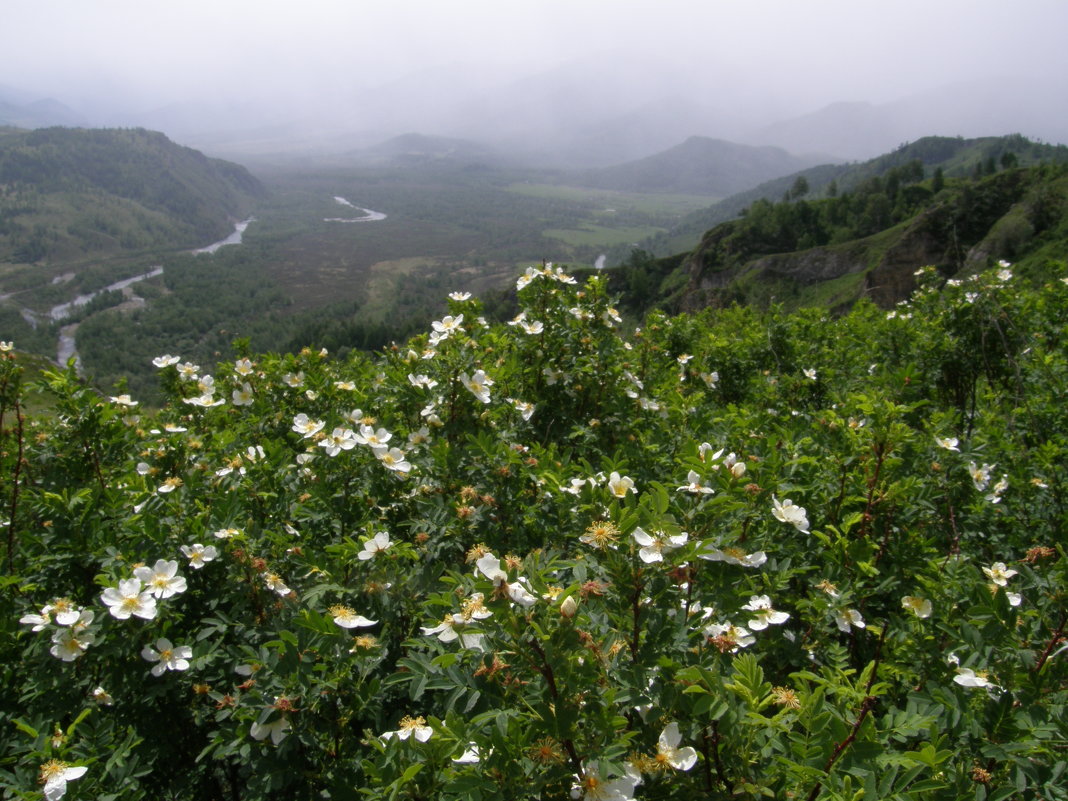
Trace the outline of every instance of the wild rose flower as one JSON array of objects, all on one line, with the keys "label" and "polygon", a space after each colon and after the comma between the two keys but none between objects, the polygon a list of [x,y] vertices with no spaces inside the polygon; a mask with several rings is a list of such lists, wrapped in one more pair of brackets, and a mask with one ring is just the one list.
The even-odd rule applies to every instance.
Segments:
[{"label": "wild rose flower", "polygon": [[372,559],[377,555],[390,548],[392,544],[388,532],[377,532],[372,538],[364,541],[361,550],[357,555],[359,560],[364,561]]},{"label": "wild rose flower", "polygon": [[39,767],[39,781],[43,786],[44,798],[48,801],[59,801],[65,794],[68,782],[81,778],[89,768],[81,766],[73,766],[68,763],[58,760],[50,760]]},{"label": "wild rose flower", "polygon": [[913,596],[904,596],[902,599],[902,607],[911,612],[921,619],[928,618],[932,613],[933,609],[931,601],[927,599]]},{"label": "wild rose flower", "polygon": [[120,581],[117,588],[107,587],[100,596],[103,603],[109,607],[110,614],[117,619],[124,620],[134,616],[144,619],[153,619],[157,614],[156,599],[150,591],[142,591],[142,581],[135,577]]},{"label": "wild rose flower", "polygon": [[698,557],[711,561],[721,561],[731,564],[746,567],[758,567],[764,564],[767,559],[765,552],[759,551],[748,554],[743,550],[735,547],[717,548],[707,542],[697,554]]},{"label": "wild rose flower", "polygon": [[779,625],[785,622],[789,617],[789,613],[773,610],[769,596],[765,595],[751,596],[750,601],[741,608],[755,613],[753,618],[749,620],[747,625],[754,630],[764,630],[770,625]]},{"label": "wild rose flower", "polygon": [[784,499],[781,503],[773,493],[772,497],[773,503],[773,516],[781,522],[793,525],[797,530],[807,533],[809,529],[809,523],[805,508],[794,505],[791,499]]},{"label": "wild rose flower", "polygon": [[205,546],[199,543],[195,543],[192,545],[183,545],[180,549],[185,556],[189,559],[189,566],[194,569],[200,569],[208,562],[212,561],[217,557],[218,553],[217,549],[212,545]]},{"label": "wild rose flower", "polygon": [[679,732],[678,723],[673,721],[666,726],[661,733],[658,740],[658,751],[654,759],[658,765],[670,765],[673,769],[686,771],[693,767],[697,760],[696,750],[689,746],[678,748],[682,738]]},{"label": "wild rose flower", "polygon": [[160,637],[155,643],[155,649],[146,645],[142,650],[141,655],[147,661],[156,663],[151,669],[152,675],[158,677],[168,670],[181,671],[187,670],[190,666],[189,660],[192,656],[192,648],[188,646],[174,646],[169,639]]},{"label": "wild rose flower", "polygon": [[381,737],[384,741],[395,737],[400,740],[407,740],[412,737],[419,742],[427,742],[433,734],[433,728],[426,725],[425,719],[420,716],[416,717],[406,716],[400,720],[398,730],[384,732]]},{"label": "wild rose flower", "polygon": [[134,576],[142,581],[153,596],[159,599],[167,598],[187,590],[187,583],[184,577],[177,575],[178,561],[161,560],[157,560],[154,567],[141,566],[134,569]]}]

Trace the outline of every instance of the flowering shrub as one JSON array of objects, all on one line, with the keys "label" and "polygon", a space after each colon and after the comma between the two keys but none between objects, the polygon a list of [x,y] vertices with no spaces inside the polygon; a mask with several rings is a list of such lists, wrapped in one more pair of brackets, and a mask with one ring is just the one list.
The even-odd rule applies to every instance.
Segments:
[{"label": "flowering shrub", "polygon": [[1068,288],[1060,281],[1030,289],[1002,271],[940,288],[932,272],[912,302],[888,314],[866,304],[840,319],[734,309],[671,319],[656,314],[627,334],[599,276],[582,284],[553,266],[527,270],[517,282],[521,313],[510,324],[485,324],[478,300],[456,292],[425,334],[376,356],[239,354],[212,374],[169,353],[154,360],[169,402],[151,412],[126,395],[102,398],[64,370],[45,376],[56,402],[53,416],[31,421],[22,413],[19,358],[9,346],[0,356],[0,419],[5,550],[0,777],[6,798],[547,798],[1066,799],[1068,577],[1064,558]]}]

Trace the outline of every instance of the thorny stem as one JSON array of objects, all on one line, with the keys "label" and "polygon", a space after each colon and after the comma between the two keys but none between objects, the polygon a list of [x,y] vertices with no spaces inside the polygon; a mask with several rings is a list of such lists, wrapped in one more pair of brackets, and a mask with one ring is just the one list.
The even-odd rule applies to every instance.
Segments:
[{"label": "thorny stem", "polygon": [[15,431],[17,446],[16,458],[12,480],[12,487],[7,524],[8,528],[7,545],[7,574],[14,575],[13,563],[15,544],[15,525],[21,474],[24,458],[24,418],[17,400],[14,407],[15,417]]},{"label": "thorny stem", "polygon": [[869,535],[872,518],[872,509],[876,502],[875,494],[882,468],[888,449],[886,443],[878,443],[873,445],[873,449],[876,455],[877,459],[874,473],[868,483],[868,493],[866,505],[862,520],[861,535],[865,537]]},{"label": "thorny stem", "polygon": [[637,663],[639,659],[640,628],[641,597],[643,586],[639,579],[635,584],[634,591],[631,600],[633,625],[630,645],[630,649],[633,661]]},{"label": "thorny stem", "polygon": [[[535,639],[531,639],[528,644],[537,655],[540,661],[534,663],[534,667],[544,678],[554,705],[560,702],[559,695],[553,671],[544,651]],[[571,738],[562,738],[561,743],[567,752],[576,775],[582,776],[582,764]]]},{"label": "thorny stem", "polygon": [[[877,645],[871,674],[865,687],[865,697],[861,703],[859,711],[848,735],[837,745],[825,764],[823,772],[828,775],[836,762],[854,741],[860,728],[876,703],[878,698],[869,694],[876,680],[881,656],[882,646],[885,640],[888,627],[884,627]],[[816,782],[807,798],[807,801],[815,801],[822,786],[822,780]]]},{"label": "thorny stem", "polygon": [[1065,627],[1068,622],[1068,612],[1062,612],[1060,624],[1051,637],[1049,642],[1035,666],[1032,670],[1036,673],[1039,673],[1048,659],[1054,647],[1062,640]]}]

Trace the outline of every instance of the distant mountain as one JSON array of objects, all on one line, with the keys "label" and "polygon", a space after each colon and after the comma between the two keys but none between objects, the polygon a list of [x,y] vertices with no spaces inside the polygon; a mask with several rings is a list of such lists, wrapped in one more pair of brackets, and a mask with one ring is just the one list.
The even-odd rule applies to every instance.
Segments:
[{"label": "distant mountain", "polygon": [[32,131],[5,130],[0,135],[0,225],[0,261],[64,260],[93,254],[152,248],[197,246],[230,232],[233,221],[246,215],[264,191],[262,185],[242,166],[207,157],[197,151],[174,144],[162,134],[144,130],[45,128]]},{"label": "distant mountain", "polygon": [[724,197],[746,190],[771,179],[796,172],[817,163],[812,159],[796,157],[779,148],[750,146],[704,137],[695,136],[663,152],[635,161],[601,169],[585,171],[574,176],[574,182],[591,187],[636,192],[680,193]]},{"label": "distant mountain", "polygon": [[843,159],[867,159],[925,135],[960,136],[1001,135],[1013,131],[1056,143],[1068,143],[1068,126],[1061,111],[1068,105],[1068,84],[1059,79],[1021,79],[1002,77],[948,86],[877,105],[865,102],[835,103],[814,112],[757,129],[745,137],[745,141],[776,145],[797,153],[810,152],[832,153]]},{"label": "distant mountain", "polygon": [[0,126],[8,126],[27,129],[55,126],[66,126],[75,127],[88,125],[85,117],[57,100],[50,98],[32,98],[21,92],[0,86]]}]

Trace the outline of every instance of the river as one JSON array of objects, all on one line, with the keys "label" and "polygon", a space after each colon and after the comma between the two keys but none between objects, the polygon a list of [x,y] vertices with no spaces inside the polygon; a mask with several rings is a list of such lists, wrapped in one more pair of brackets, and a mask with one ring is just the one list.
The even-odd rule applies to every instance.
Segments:
[{"label": "river", "polygon": [[346,199],[336,195],[334,199],[338,204],[359,210],[363,212],[365,216],[354,218],[323,218],[327,222],[335,222],[348,223],[377,221],[386,220],[387,214],[356,206]]}]

